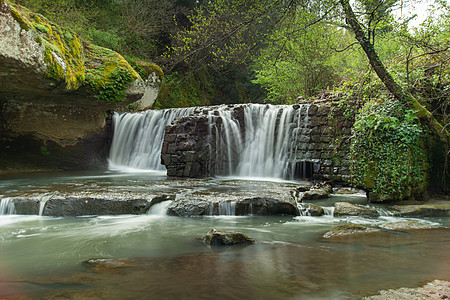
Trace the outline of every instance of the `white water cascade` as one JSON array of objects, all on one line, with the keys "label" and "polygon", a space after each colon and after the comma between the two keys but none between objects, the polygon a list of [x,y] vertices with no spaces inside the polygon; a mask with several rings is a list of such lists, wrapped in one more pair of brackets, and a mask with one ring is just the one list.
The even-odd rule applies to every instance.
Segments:
[{"label": "white water cascade", "polygon": [[113,117],[114,131],[114,135],[110,151],[109,162],[110,168],[119,170],[130,169],[134,169],[164,171],[165,169],[160,160],[162,144],[164,136],[164,128],[174,120],[187,115],[193,112],[195,108],[182,108],[183,109],[148,110],[144,112],[134,113],[115,113]]},{"label": "white water cascade", "polygon": [[[240,123],[226,105],[217,110],[209,112],[210,128],[215,128],[215,134],[222,136],[215,139],[215,157],[217,162],[222,157],[226,157],[227,165],[217,164],[213,173],[232,176],[293,179],[295,170],[296,154],[301,137],[307,135],[309,128],[308,105],[302,105],[290,106],[286,105],[280,106],[254,104],[244,105],[243,131]],[[216,124],[216,114],[221,118],[220,124]]]},{"label": "white water cascade", "polygon": [[2,198],[0,202],[0,215],[4,215],[15,214],[16,212],[14,203],[11,198]]}]

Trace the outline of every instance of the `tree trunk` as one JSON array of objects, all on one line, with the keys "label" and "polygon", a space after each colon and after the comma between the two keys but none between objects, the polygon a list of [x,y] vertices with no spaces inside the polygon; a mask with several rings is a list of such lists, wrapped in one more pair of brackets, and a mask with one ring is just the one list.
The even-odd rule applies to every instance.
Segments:
[{"label": "tree trunk", "polygon": [[448,132],[434,117],[431,112],[430,112],[415,99],[410,93],[406,92],[396,83],[379,58],[373,46],[368,39],[362,29],[349,3],[349,0],[339,0],[345,14],[347,24],[351,27],[355,34],[356,38],[362,47],[367,56],[372,67],[386,87],[395,97],[405,105],[413,110],[415,110],[418,117],[425,120],[431,128],[439,137],[443,142],[448,143],[450,136]]}]

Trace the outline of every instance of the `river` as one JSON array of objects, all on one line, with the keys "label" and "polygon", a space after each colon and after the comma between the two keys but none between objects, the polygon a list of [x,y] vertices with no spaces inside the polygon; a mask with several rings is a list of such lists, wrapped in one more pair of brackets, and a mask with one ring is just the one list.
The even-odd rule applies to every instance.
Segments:
[{"label": "river", "polygon": [[[287,299],[358,298],[381,289],[417,286],[431,279],[450,280],[450,220],[446,218],[428,218],[417,221],[445,228],[408,232],[392,231],[334,240],[322,239],[323,233],[342,223],[356,223],[374,226],[403,219],[383,213],[381,217],[374,219],[354,217],[333,217],[331,213],[334,201],[366,203],[365,195],[340,196],[334,194],[331,198],[313,202],[326,208],[329,214],[319,217],[301,216],[208,216],[185,218],[164,215],[164,203],[153,207],[146,215],[110,215],[67,217],[51,217],[35,215],[0,215],[0,297],[51,298],[158,299],[242,299]],[[295,185],[299,182],[270,182],[224,178],[217,178],[194,181],[169,179],[160,172],[124,173],[100,172],[38,174],[0,179],[0,194],[3,199],[20,195],[47,195],[51,193],[68,193],[77,194],[92,191],[114,195],[118,193],[143,194],[162,192],[179,196],[197,190],[226,193],[231,189],[263,190]],[[207,247],[200,238],[212,228],[240,231],[257,240],[256,244],[245,247]],[[84,262],[95,258],[108,259],[92,264]]]}]

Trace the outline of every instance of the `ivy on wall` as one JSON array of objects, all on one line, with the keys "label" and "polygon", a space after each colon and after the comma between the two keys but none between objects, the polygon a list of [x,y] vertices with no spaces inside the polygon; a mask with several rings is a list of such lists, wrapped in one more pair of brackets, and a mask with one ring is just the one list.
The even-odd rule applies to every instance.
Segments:
[{"label": "ivy on wall", "polygon": [[384,100],[373,100],[366,103],[357,116],[352,131],[351,156],[352,162],[352,180],[355,185],[364,187],[372,193],[372,201],[399,200],[412,196],[415,192],[425,189],[427,163],[425,147],[423,142],[425,134],[412,110],[406,108],[396,100],[388,99]]}]

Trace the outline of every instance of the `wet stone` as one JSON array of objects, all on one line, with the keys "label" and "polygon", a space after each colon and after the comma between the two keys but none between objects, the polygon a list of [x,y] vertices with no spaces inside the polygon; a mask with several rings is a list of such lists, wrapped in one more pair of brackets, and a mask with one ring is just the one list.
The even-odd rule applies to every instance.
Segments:
[{"label": "wet stone", "polygon": [[208,245],[227,245],[248,244],[252,244],[256,242],[249,237],[239,232],[229,231],[217,229],[211,229],[203,238],[203,242]]}]

